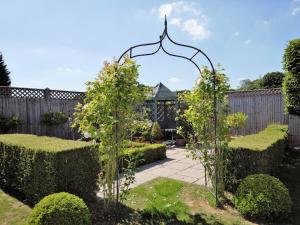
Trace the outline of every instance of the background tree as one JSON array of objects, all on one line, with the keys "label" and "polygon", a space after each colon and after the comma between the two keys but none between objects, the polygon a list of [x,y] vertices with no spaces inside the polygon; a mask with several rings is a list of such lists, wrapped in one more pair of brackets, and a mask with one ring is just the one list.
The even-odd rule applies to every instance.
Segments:
[{"label": "background tree", "polygon": [[283,58],[283,65],[286,73],[283,84],[283,93],[285,101],[285,108],[288,113],[296,115],[300,115],[300,39],[295,39],[290,41],[289,42],[287,47],[285,50]]},{"label": "background tree", "polygon": [[249,79],[245,79],[246,80],[242,80],[240,83],[240,85],[238,89],[239,90],[249,90],[260,89],[261,87],[261,79],[257,79],[252,81]]},{"label": "background tree", "polygon": [[9,76],[10,72],[8,71],[7,66],[4,62],[3,57],[1,51],[0,53],[0,86],[9,86],[11,85],[11,81]]},{"label": "background tree", "polygon": [[280,88],[282,87],[282,83],[284,78],[284,73],[282,72],[278,72],[279,71],[275,72],[270,72],[264,75],[261,79],[261,87],[266,89],[273,88]]},{"label": "background tree", "polygon": [[254,80],[246,79],[242,80],[238,89],[239,90],[247,90],[264,89],[277,88],[281,88],[283,81],[284,77],[284,73],[280,72],[276,71],[278,72],[270,72],[266,74],[262,77]]}]

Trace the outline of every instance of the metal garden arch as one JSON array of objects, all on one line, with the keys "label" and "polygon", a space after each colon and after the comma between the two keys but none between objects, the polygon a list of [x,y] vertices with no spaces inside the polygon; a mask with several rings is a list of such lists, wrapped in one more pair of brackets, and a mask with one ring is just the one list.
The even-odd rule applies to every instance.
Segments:
[{"label": "metal garden arch", "polygon": [[[159,37],[159,41],[135,45],[127,49],[119,58],[117,62],[119,65],[121,62],[122,58],[126,56],[127,54],[130,58],[134,58],[144,56],[150,56],[155,54],[161,50],[168,55],[171,56],[184,59],[190,61],[198,70],[201,75],[201,70],[199,65],[193,60],[194,58],[197,54],[201,54],[209,63],[213,76],[213,94],[214,92],[213,99],[213,112],[214,134],[215,138],[214,142],[215,146],[214,152],[216,155],[218,150],[217,147],[217,112],[217,108],[216,85],[216,72],[211,60],[202,50],[196,47],[189,45],[179,43],[175,42],[169,35],[168,32],[167,19],[165,15],[164,28],[164,29],[162,33]],[[190,57],[188,57],[181,55],[169,53],[164,47],[163,45],[163,41],[164,39],[168,39],[169,41],[175,45],[195,50],[195,53]],[[138,54],[134,55],[132,51],[137,48],[147,46],[155,46],[157,45],[158,46],[156,50],[152,52],[148,53]],[[216,185],[214,194],[216,198],[217,204],[218,202],[218,194],[217,185]],[[216,184],[218,180],[217,173],[217,172],[215,171],[215,178]],[[218,165],[215,165],[215,169],[216,171],[217,170],[216,166]]]}]

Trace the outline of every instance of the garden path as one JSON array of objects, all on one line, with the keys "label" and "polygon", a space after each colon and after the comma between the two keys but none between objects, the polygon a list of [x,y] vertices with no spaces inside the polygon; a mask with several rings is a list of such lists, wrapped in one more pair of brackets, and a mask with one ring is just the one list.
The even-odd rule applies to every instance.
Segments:
[{"label": "garden path", "polygon": [[156,162],[144,165],[138,168],[138,170],[135,176],[136,181],[131,185],[134,187],[141,184],[158,177],[165,177],[180,180],[187,182],[192,183],[203,185],[205,184],[205,177],[204,168],[198,160],[194,160],[186,157],[187,154],[183,148],[171,148],[166,151],[167,158]]}]

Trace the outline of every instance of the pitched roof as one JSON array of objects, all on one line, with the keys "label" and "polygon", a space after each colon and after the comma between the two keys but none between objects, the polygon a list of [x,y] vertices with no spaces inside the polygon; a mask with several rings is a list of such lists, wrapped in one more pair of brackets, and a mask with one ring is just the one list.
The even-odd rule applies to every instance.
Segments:
[{"label": "pitched roof", "polygon": [[161,82],[154,86],[153,89],[152,99],[157,100],[176,100],[177,98],[176,94],[169,89],[163,84]]}]

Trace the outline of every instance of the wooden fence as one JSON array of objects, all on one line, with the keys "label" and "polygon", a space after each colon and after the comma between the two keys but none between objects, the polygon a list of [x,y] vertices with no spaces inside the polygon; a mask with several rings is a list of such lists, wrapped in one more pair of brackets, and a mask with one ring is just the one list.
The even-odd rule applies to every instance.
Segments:
[{"label": "wooden fence", "polygon": [[[55,126],[47,126],[41,124],[41,116],[46,112],[52,111],[63,112],[69,117],[71,122],[75,105],[84,99],[85,92],[74,92],[43,89],[17,88],[0,87],[0,115],[9,116],[18,115],[23,123],[11,132],[30,133],[41,135],[55,136],[65,138],[74,139],[80,137],[77,133],[69,127],[70,121],[63,125]],[[280,89],[269,89],[267,90],[244,91],[230,92],[228,94],[229,102],[232,113],[239,112],[245,112],[248,116],[245,127],[238,132],[242,135],[256,133],[264,129],[269,123],[276,123],[289,124],[289,141],[291,146],[300,146],[300,117],[285,115],[282,95]]]},{"label": "wooden fence", "polygon": [[273,123],[289,124],[289,144],[292,146],[300,146],[300,117],[294,116],[289,115],[285,113],[284,108],[284,104],[282,96],[280,89],[268,89],[264,90],[242,91],[231,92],[230,91],[228,95],[231,113],[239,112],[243,112],[249,116],[246,122],[246,126],[238,132],[243,135],[256,133],[264,129],[268,124]]},{"label": "wooden fence", "polygon": [[[74,112],[74,108],[79,101],[81,103],[86,93],[81,92],[74,92],[43,89],[21,88],[16,88],[0,87],[0,115],[3,115],[7,117],[18,115],[21,121],[21,125],[9,131],[12,133],[16,132],[21,133],[29,133],[39,135],[53,136],[70,139],[78,139],[80,135],[69,127]],[[41,124],[41,118],[43,114],[50,111],[55,112],[62,112],[69,117],[69,121],[62,125],[50,126]]]}]

